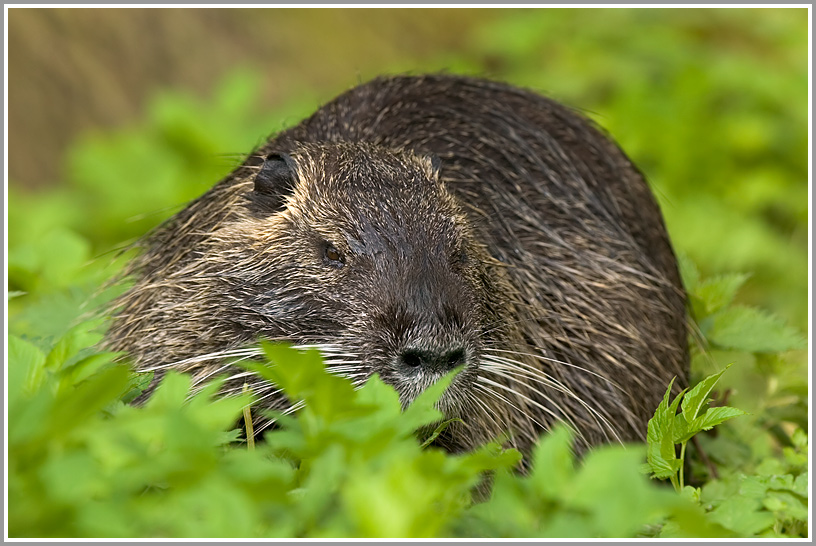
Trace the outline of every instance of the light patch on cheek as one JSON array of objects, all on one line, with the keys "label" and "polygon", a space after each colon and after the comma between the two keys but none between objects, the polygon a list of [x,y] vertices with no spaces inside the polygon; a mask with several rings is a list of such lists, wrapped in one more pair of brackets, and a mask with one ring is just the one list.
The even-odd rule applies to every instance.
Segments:
[{"label": "light patch on cheek", "polygon": [[252,249],[259,251],[267,248],[284,235],[288,235],[292,230],[292,223],[289,217],[290,211],[286,210],[264,218],[245,217],[236,222],[225,225],[213,233],[211,240],[215,245],[236,248]]}]

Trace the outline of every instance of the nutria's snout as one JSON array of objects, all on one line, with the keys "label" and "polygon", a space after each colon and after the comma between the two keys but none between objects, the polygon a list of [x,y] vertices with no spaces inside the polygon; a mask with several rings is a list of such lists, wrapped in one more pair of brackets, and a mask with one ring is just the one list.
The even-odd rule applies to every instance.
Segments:
[{"label": "nutria's snout", "polygon": [[[363,324],[357,335],[371,339],[373,371],[380,374],[383,380],[397,388],[406,404],[415,398],[422,390],[453,370],[460,369],[460,377],[451,385],[453,390],[462,389],[477,369],[479,356],[481,352],[482,310],[479,296],[485,288],[475,280],[476,275],[470,275],[454,270],[446,260],[436,260],[436,266],[430,266],[433,257],[429,252],[415,257],[424,261],[425,266],[416,270],[421,274],[395,273],[390,280],[390,288],[379,291],[379,296],[367,301],[368,308],[380,311],[373,314],[371,323]],[[477,262],[471,261],[470,267],[479,270]]]}]

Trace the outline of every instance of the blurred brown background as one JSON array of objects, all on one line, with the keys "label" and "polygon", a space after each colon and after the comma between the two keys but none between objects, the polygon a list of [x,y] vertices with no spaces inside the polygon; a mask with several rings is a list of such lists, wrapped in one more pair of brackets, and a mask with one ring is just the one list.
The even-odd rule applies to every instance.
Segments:
[{"label": "blurred brown background", "polygon": [[454,9],[89,9],[12,8],[8,12],[9,175],[13,186],[39,189],[59,181],[64,150],[78,132],[100,127],[107,127],[139,120],[147,95],[159,88],[183,87],[205,97],[224,73],[242,65],[260,70],[267,76],[263,80],[263,102],[272,105],[301,88],[319,92],[324,98],[394,66],[410,71],[413,62],[463,47],[465,37],[476,22],[491,17],[490,10]]}]

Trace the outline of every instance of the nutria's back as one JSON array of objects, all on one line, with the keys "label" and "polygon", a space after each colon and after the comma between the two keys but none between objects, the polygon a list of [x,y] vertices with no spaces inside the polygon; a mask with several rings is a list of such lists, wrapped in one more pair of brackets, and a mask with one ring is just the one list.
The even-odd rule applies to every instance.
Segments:
[{"label": "nutria's back", "polygon": [[[465,421],[450,428],[442,441],[450,450],[468,449],[509,429],[514,443],[523,449],[556,420],[573,425],[584,444],[645,437],[646,423],[672,376],[685,383],[687,372],[685,298],[660,212],[641,174],[612,142],[575,112],[530,92],[478,79],[440,75],[378,79],[349,91],[318,110],[311,118],[271,139],[227,177],[152,235],[132,270],[137,284],[119,301],[120,310],[107,337],[110,348],[129,351],[140,369],[188,369],[200,383],[215,373],[230,373],[227,391],[239,388],[247,377],[223,363],[225,357],[261,337],[321,347],[331,368],[360,382],[374,372],[395,386],[406,402],[451,367],[465,366],[441,403],[444,411]],[[271,386],[255,382],[264,406],[282,407],[286,404]]]}]

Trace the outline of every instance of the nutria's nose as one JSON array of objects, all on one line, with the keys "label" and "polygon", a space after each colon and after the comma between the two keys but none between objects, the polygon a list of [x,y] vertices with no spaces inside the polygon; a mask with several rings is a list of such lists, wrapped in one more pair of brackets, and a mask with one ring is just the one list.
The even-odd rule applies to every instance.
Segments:
[{"label": "nutria's nose", "polygon": [[438,351],[412,348],[403,350],[399,355],[399,361],[408,372],[414,371],[423,370],[439,373],[446,373],[456,367],[465,363],[466,357],[466,352],[463,346],[458,346]]}]

